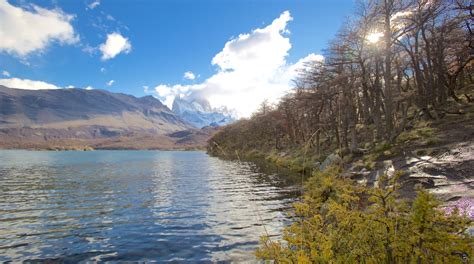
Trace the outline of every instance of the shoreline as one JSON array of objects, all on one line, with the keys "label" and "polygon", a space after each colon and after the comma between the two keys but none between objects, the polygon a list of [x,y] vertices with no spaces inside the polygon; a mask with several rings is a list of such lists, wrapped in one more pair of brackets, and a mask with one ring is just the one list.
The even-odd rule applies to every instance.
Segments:
[{"label": "shoreline", "polygon": [[37,148],[0,148],[0,151],[18,150],[31,151],[59,152],[70,151],[82,152],[101,151],[178,151],[189,152],[193,151],[200,152],[205,152],[207,151],[203,148],[187,149],[185,148],[169,149],[168,148],[162,149],[155,148],[147,149],[125,148],[102,148],[86,150],[82,149],[57,149]]}]

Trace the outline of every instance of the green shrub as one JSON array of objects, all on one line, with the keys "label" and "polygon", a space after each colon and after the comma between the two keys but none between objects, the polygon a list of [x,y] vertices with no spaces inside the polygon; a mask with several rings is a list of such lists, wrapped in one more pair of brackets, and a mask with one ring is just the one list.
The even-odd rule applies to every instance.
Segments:
[{"label": "green shrub", "polygon": [[397,173],[390,179],[385,176],[381,177],[377,188],[367,189],[341,177],[341,169],[333,167],[325,171],[316,173],[308,180],[302,202],[294,204],[293,224],[283,231],[283,242],[273,241],[268,237],[262,237],[261,246],[256,253],[257,257],[265,261],[279,263],[472,263],[473,250],[474,246],[472,237],[465,232],[471,224],[470,220],[456,213],[448,214],[440,209],[440,203],[425,190],[418,190],[417,197],[411,205],[399,197],[400,185],[396,182],[402,173]]}]

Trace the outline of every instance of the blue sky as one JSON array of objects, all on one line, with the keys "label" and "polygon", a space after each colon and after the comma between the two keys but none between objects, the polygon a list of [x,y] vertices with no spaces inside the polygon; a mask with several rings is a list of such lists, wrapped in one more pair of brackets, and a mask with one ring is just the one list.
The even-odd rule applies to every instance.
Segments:
[{"label": "blue sky", "polygon": [[[198,1],[178,0],[161,1],[141,0],[134,1],[116,0],[63,1],[57,0],[25,1],[21,0],[0,0],[0,35],[6,36],[7,41],[0,45],[0,70],[3,80],[16,78],[15,84],[30,85],[29,89],[42,89],[35,82],[42,82],[64,88],[70,85],[79,88],[91,87],[140,96],[151,94],[169,104],[172,97],[178,97],[206,96],[214,107],[239,108],[250,97],[256,99],[238,111],[245,116],[255,109],[256,104],[269,93],[269,99],[276,100],[290,85],[288,80],[295,76],[292,72],[307,56],[320,54],[354,8],[354,0],[285,0],[234,1],[226,0]],[[100,49],[107,44],[107,37],[111,37],[109,49]],[[268,55],[260,56],[252,53],[266,51]],[[260,73],[261,68],[272,69]],[[240,91],[233,92],[231,86]],[[215,56],[221,53],[220,59]]]}]

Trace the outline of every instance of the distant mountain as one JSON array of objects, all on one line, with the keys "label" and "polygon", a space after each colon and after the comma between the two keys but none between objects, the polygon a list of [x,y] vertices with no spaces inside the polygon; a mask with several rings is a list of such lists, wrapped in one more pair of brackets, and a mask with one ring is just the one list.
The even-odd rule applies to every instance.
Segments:
[{"label": "distant mountain", "polygon": [[198,128],[202,128],[208,126],[215,126],[213,127],[222,126],[231,123],[235,120],[231,112],[224,108],[218,109],[212,109],[208,101],[204,99],[187,99],[176,97],[173,102],[172,111],[176,114],[181,118],[187,122]]},{"label": "distant mountain", "polygon": [[46,90],[34,90],[12,89],[0,85],[0,147],[15,148],[29,147],[34,148],[46,148],[54,146],[80,146],[87,145],[96,148],[169,148],[192,147],[191,144],[181,144],[177,141],[181,139],[169,135],[181,131],[189,131],[188,138],[196,135],[197,140],[186,140],[200,146],[205,145],[205,138],[199,130],[194,129],[192,125],[177,115],[152,96],[147,96],[139,98],[129,95],[101,90],[68,89]]}]

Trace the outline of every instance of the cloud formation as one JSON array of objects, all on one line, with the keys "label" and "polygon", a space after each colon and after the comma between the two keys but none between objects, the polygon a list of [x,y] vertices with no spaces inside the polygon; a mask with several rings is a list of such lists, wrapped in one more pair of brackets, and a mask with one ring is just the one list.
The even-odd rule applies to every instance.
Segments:
[{"label": "cloud formation", "polygon": [[32,4],[25,7],[26,9],[14,6],[10,4],[5,0],[0,0],[0,50],[9,54],[16,55],[22,57],[26,56],[34,52],[41,52],[45,50],[50,43],[55,42],[62,44],[73,44],[78,42],[79,38],[76,34],[73,27],[70,22],[75,16],[64,13],[61,9],[46,9]]},{"label": "cloud formation", "polygon": [[113,80],[111,80],[107,82],[106,85],[110,87],[111,86],[113,85],[115,81]]},{"label": "cloud formation", "polygon": [[196,77],[194,73],[190,71],[188,71],[184,73],[183,78],[190,80],[194,80]]},{"label": "cloud formation", "polygon": [[[26,79],[14,78],[3,78],[5,79],[0,79],[0,85],[6,86],[6,87],[15,89],[34,90],[41,90],[64,89],[70,89],[75,88],[78,86],[71,85],[67,85],[67,86],[63,88],[53,84],[42,81]],[[83,87],[83,89],[88,90],[93,90],[94,88],[93,87],[89,85],[90,86]],[[113,80],[112,80],[107,83],[113,82]]]},{"label": "cloud formation", "polygon": [[321,55],[311,54],[292,64],[287,61],[288,52],[291,47],[287,25],[293,19],[289,11],[285,11],[268,26],[255,29],[248,33],[242,34],[228,41],[220,52],[214,56],[211,62],[218,68],[216,73],[200,84],[186,85],[177,84],[173,85],[160,84],[154,88],[153,92],[155,96],[164,102],[167,106],[171,106],[174,96],[180,96],[186,98],[206,98],[214,108],[225,107],[236,110],[238,115],[242,117],[248,117],[257,109],[260,103],[266,99],[272,102],[276,102],[291,89],[293,79],[297,76],[299,68],[304,67],[306,62],[324,59]]},{"label": "cloud formation", "polygon": [[30,80],[28,79],[10,78],[6,78],[8,79],[0,79],[0,85],[3,85],[10,88],[24,89],[27,90],[41,90],[56,89],[60,89],[61,87],[56,86],[56,85],[41,81]]},{"label": "cloud formation", "polygon": [[9,72],[5,70],[3,70],[2,73],[2,75],[6,77],[10,77],[11,76]]},{"label": "cloud formation", "polygon": [[108,33],[106,42],[100,45],[99,49],[102,53],[102,60],[106,60],[111,59],[118,55],[118,54],[123,53],[128,54],[131,50],[132,47],[130,41],[126,38],[121,35],[121,34],[115,32],[110,34],[109,35]]},{"label": "cloud formation", "polygon": [[94,9],[98,6],[100,5],[100,1],[98,0],[94,0],[96,1],[93,1],[89,4],[87,5],[87,9],[91,9],[90,10]]}]

